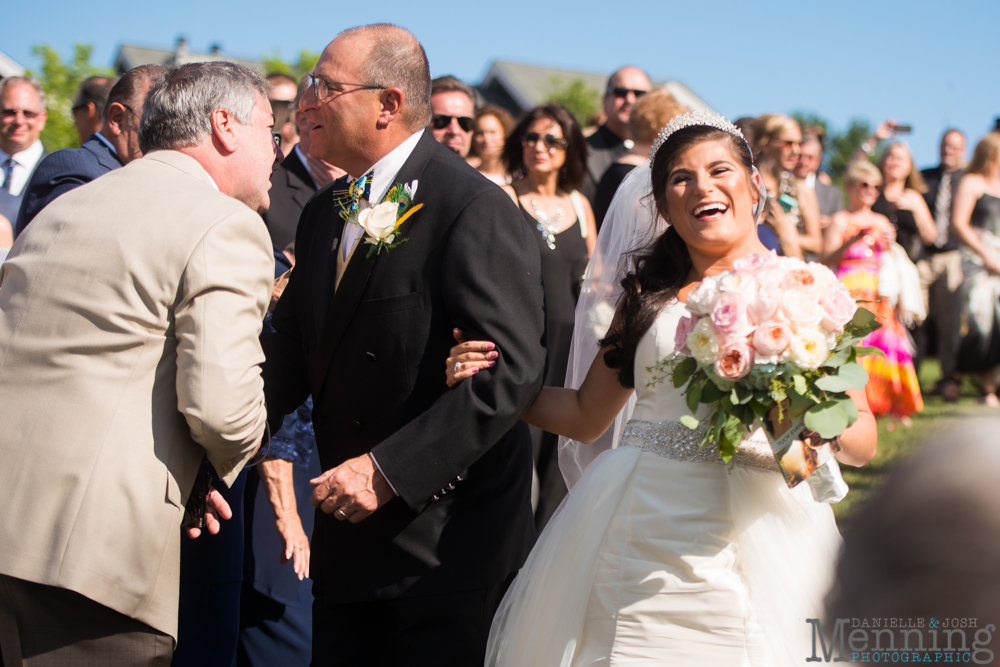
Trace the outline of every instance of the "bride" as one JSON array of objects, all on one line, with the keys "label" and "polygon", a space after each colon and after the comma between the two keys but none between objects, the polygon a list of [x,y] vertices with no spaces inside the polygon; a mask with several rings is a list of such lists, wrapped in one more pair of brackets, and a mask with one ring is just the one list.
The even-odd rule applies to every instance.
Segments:
[{"label": "bride", "polygon": [[[649,166],[635,169],[619,190],[587,274],[578,313],[568,386],[577,388],[544,388],[523,419],[529,423],[566,437],[559,461],[572,488],[504,598],[492,626],[486,659],[489,666],[680,665],[742,666],[803,664],[812,653],[812,627],[805,619],[819,618],[840,540],[829,505],[813,501],[807,483],[789,490],[775,465],[761,430],[745,437],[731,467],[712,452],[697,449],[698,438],[677,420],[688,411],[680,390],[651,376],[652,366],[675,353],[675,331],[689,295],[704,278],[732,269],[735,259],[766,251],[757,239],[755,215],[765,204],[750,151],[739,129],[715,114],[688,114],[673,120],[661,133]],[[840,462],[861,467],[875,455],[876,427],[863,392],[851,392],[860,414],[857,422],[840,436]],[[447,365],[449,385],[490,367],[497,351],[487,342],[466,342],[453,349]],[[636,252],[628,253],[642,237],[653,240]],[[588,446],[608,431],[612,442]]]}]

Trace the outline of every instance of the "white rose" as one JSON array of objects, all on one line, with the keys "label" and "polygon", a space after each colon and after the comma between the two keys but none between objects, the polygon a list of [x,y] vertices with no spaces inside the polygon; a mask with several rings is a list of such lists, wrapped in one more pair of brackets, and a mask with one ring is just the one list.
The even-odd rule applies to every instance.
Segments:
[{"label": "white rose", "polygon": [[805,370],[812,370],[818,368],[827,358],[829,354],[828,342],[826,334],[814,329],[806,329],[793,335],[789,347],[793,363]]},{"label": "white rose", "polygon": [[687,345],[695,359],[704,365],[709,366],[713,365],[722,341],[721,337],[715,330],[710,319],[705,317],[698,322],[687,338]]},{"label": "white rose", "polygon": [[816,279],[817,283],[820,287],[820,291],[824,291],[830,287],[840,284],[834,272],[827,266],[817,262],[810,262],[806,264],[808,269]]},{"label": "white rose", "polygon": [[367,208],[358,213],[358,223],[370,237],[379,240],[385,240],[391,243],[396,222],[398,209],[398,204],[391,202],[384,202],[372,208]]},{"label": "white rose", "polygon": [[824,317],[825,313],[818,303],[816,297],[803,290],[797,289],[789,289],[782,296],[782,313],[785,319],[796,332],[811,328],[817,327]]},{"label": "white rose", "polygon": [[712,311],[716,302],[720,295],[719,284],[717,278],[706,278],[688,297],[686,303],[688,310],[697,315],[704,316],[709,315]]},{"label": "white rose", "polygon": [[729,273],[722,276],[719,282],[720,291],[734,293],[741,295],[746,303],[752,306],[756,300],[759,287],[755,278],[749,274],[743,273]]}]

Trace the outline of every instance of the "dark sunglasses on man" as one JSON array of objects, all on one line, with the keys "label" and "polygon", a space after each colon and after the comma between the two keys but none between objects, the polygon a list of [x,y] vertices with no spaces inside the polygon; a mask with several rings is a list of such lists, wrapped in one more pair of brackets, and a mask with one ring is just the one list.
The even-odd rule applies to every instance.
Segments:
[{"label": "dark sunglasses on man", "polygon": [[553,152],[558,149],[564,149],[568,146],[568,142],[564,139],[550,134],[542,135],[536,132],[527,132],[522,137],[522,145],[528,147],[532,147],[536,146],[539,140],[543,141],[546,148],[549,152]]},{"label": "dark sunglasses on man", "polygon": [[452,119],[456,119],[461,130],[465,132],[473,132],[475,122],[472,117],[458,116],[453,116],[441,114],[432,116],[431,123],[434,129],[439,130],[443,130],[451,124]]},{"label": "dark sunglasses on man", "polygon": [[30,121],[38,118],[42,113],[30,110],[12,109],[5,108],[0,111],[0,115],[5,118],[15,118],[20,112],[26,120]]},{"label": "dark sunglasses on man", "polygon": [[638,99],[650,91],[642,90],[630,89],[623,87],[612,87],[609,91],[615,98],[626,98],[630,92]]}]

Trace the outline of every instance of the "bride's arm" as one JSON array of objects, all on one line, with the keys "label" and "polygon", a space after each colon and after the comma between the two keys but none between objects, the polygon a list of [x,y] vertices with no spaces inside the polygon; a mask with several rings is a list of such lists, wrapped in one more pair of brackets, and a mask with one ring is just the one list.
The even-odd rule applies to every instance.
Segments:
[{"label": "bride's arm", "polygon": [[601,436],[613,422],[632,394],[633,390],[622,386],[619,381],[618,371],[607,367],[604,361],[604,355],[611,347],[603,347],[594,360],[579,390],[551,387],[544,387],[538,397],[522,418],[526,422],[547,431],[589,444]]},{"label": "bride's arm", "polygon": [[877,425],[868,403],[865,390],[850,390],[846,391],[854,402],[858,410],[858,418],[855,423],[837,438],[842,450],[835,456],[839,461],[848,465],[859,467],[864,466],[875,456],[877,441]]},{"label": "bride's arm", "polygon": [[[593,442],[608,429],[634,390],[625,388],[620,384],[617,371],[606,367],[603,354],[610,348],[606,347],[600,350],[579,390],[551,387],[544,387],[532,405],[521,419],[544,430],[587,443]],[[490,341],[465,341],[459,330],[453,332],[459,344],[454,347],[446,361],[446,382],[450,387],[493,365],[498,353]]]}]

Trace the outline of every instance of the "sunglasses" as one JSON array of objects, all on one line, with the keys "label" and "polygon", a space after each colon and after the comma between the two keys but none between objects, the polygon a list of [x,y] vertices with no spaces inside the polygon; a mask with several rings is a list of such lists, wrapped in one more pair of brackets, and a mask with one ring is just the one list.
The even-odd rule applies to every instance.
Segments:
[{"label": "sunglasses", "polygon": [[274,144],[280,149],[282,141],[282,135],[280,131],[276,130],[272,130],[271,133]]},{"label": "sunglasses", "polygon": [[550,134],[542,135],[536,132],[528,132],[523,135],[521,142],[524,147],[535,147],[540,139],[542,141],[549,152],[554,152],[558,149],[566,149],[569,143],[564,139]]},{"label": "sunglasses", "polygon": [[465,132],[473,132],[475,122],[472,117],[460,116],[453,116],[441,114],[435,114],[431,120],[431,124],[435,130],[442,130],[448,127],[453,119],[457,120],[460,129]]},{"label": "sunglasses", "polygon": [[880,187],[879,185],[866,182],[858,182],[857,187],[861,189],[876,189],[876,190]]},{"label": "sunglasses", "polygon": [[0,115],[6,119],[12,119],[17,117],[18,113],[22,114],[25,119],[29,121],[33,120],[39,117],[41,113],[36,111],[16,109],[11,109],[5,108],[0,111]]},{"label": "sunglasses", "polygon": [[615,98],[626,98],[630,92],[638,99],[650,91],[642,90],[630,89],[623,87],[614,87],[608,90]]}]

